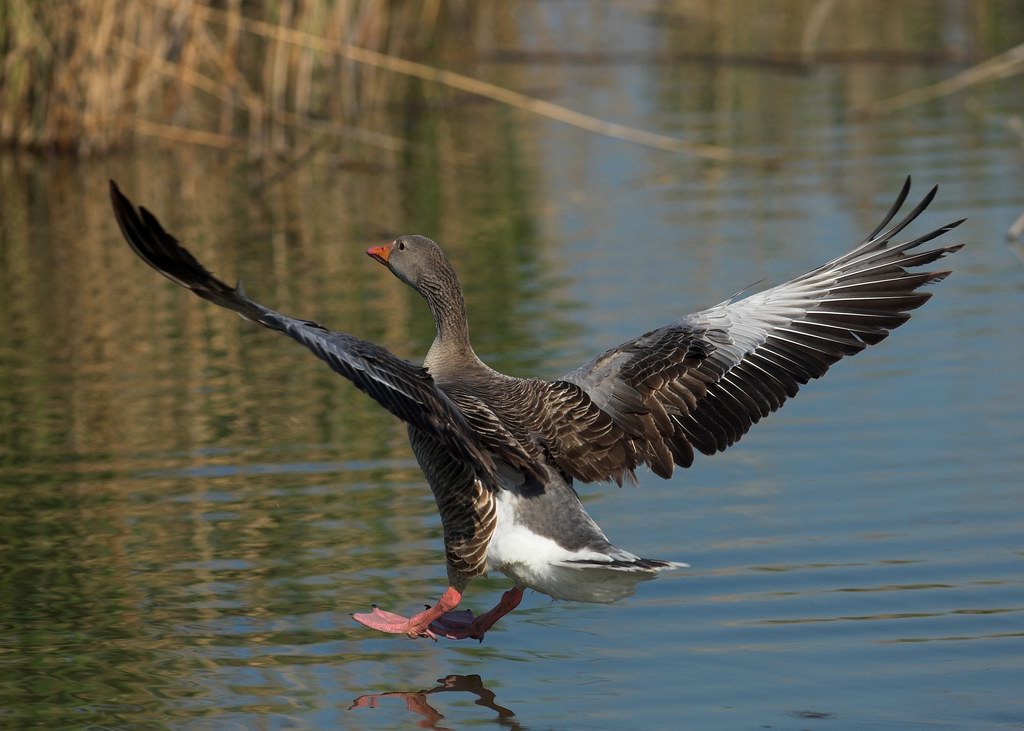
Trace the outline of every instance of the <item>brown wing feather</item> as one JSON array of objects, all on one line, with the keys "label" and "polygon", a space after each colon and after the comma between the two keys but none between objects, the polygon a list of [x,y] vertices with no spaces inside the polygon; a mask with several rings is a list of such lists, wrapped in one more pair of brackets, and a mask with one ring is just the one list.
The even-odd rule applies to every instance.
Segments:
[{"label": "brown wing feather", "polygon": [[600,460],[588,466],[604,472],[603,479],[616,479],[633,468],[629,455],[635,455],[661,477],[671,476],[674,465],[691,466],[695,449],[710,455],[731,446],[762,418],[776,410],[804,384],[823,375],[831,364],[878,342],[910,318],[909,311],[921,306],[932,294],[916,290],[946,277],[949,271],[910,272],[962,247],[958,244],[907,254],[910,250],[962,224],[959,220],[904,243],[891,245],[892,238],[922,213],[935,195],[934,187],[908,215],[885,231],[909,193],[909,179],[879,227],[858,248],[782,285],[736,301],[727,301],[611,349],[566,376],[563,381],[578,385],[621,431],[626,458],[614,466]]},{"label": "brown wing feather", "polygon": [[441,441],[409,426],[409,438],[416,458],[432,490],[442,522],[449,581],[460,592],[472,578],[486,572],[487,547],[496,525],[496,509],[493,491],[485,486],[466,462],[454,456]]},{"label": "brown wing feather", "polygon": [[621,480],[628,471],[644,462],[623,438],[623,433],[606,411],[601,410],[580,386],[565,381],[547,382],[534,379],[522,379],[495,374],[485,379],[467,377],[458,383],[446,382],[442,388],[459,408],[483,445],[499,459],[521,473],[536,484],[544,485],[550,477],[547,470],[555,467],[566,478],[587,482],[609,479]]},{"label": "brown wing feather", "polygon": [[608,412],[601,410],[584,390],[576,384],[565,381],[550,382],[529,381],[537,406],[530,411],[534,422],[531,427],[540,437],[547,455],[566,477],[586,482],[613,479],[621,485],[624,478],[632,475],[632,470],[644,461],[620,427],[615,422]]}]

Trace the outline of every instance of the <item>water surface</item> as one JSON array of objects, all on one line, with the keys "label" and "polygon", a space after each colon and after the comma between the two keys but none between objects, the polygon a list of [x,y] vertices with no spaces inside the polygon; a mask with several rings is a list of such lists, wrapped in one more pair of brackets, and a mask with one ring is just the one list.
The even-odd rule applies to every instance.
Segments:
[{"label": "water surface", "polygon": [[[1011,79],[875,120],[857,121],[848,111],[861,102],[947,77],[956,67],[826,63],[802,75],[742,64],[510,61],[497,55],[465,70],[544,92],[559,103],[627,124],[782,157],[780,168],[723,167],[603,138],[487,105],[417,110],[416,141],[455,153],[354,170],[315,160],[276,186],[252,193],[258,173],[237,160],[194,149],[145,150],[88,163],[0,157],[0,307],[0,724],[12,728],[391,728],[502,726],[513,728],[1018,728],[1024,726],[1024,465],[1019,364],[1024,361],[1022,259],[1003,234],[1023,208],[1019,121],[1024,87]],[[367,245],[398,232],[421,232],[441,241],[464,277],[476,346],[494,368],[553,378],[599,351],[727,296],[754,281],[778,282],[836,256],[872,230],[909,172],[917,195],[940,183],[940,196],[913,233],[968,215],[952,239],[968,241],[933,300],[882,345],[841,364],[729,450],[666,482],[644,472],[637,487],[583,487],[587,507],[616,543],[642,555],[687,562],[693,567],[641,585],[635,596],[611,606],[558,603],[533,593],[479,645],[377,636],[348,619],[371,603],[405,613],[435,600],[446,584],[439,521],[400,424],[294,344],[195,299],[142,266],[119,238],[104,195],[108,176],[155,212],[219,274],[244,277],[249,295],[279,309],[384,343],[405,357],[421,358],[433,335],[423,302],[361,253]],[[544,21],[585,50],[613,23],[621,49],[673,49],[693,40],[682,27],[615,7],[586,21],[540,6]],[[478,612],[492,605],[509,582],[495,575],[472,585],[466,603]],[[918,39],[921,47],[962,28],[944,15]],[[999,53],[1007,43],[994,32],[978,52]]]}]

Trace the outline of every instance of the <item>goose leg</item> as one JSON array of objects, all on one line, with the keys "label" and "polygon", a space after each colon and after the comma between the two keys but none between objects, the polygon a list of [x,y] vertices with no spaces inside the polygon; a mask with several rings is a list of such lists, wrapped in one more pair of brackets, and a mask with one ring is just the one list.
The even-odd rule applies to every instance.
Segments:
[{"label": "goose leg", "polygon": [[427,637],[436,641],[437,636],[430,628],[431,624],[444,615],[452,611],[461,602],[461,593],[453,587],[449,587],[434,607],[428,607],[425,611],[408,618],[373,607],[371,613],[351,614],[352,618],[365,626],[382,632],[394,634],[407,634],[410,638]]},{"label": "goose leg", "polygon": [[486,613],[474,618],[471,612],[467,611],[446,613],[432,622],[431,629],[436,633],[450,639],[458,639],[473,638],[482,642],[485,634],[497,621],[517,607],[520,603],[524,595],[523,589],[517,586],[504,593],[496,606]]}]

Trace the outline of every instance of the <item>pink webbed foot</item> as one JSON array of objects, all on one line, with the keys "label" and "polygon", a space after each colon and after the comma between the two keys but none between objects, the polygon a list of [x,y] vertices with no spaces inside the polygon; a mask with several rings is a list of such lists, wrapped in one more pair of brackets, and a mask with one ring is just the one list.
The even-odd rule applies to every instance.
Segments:
[{"label": "pink webbed foot", "polygon": [[363,625],[375,630],[391,634],[405,634],[411,638],[427,637],[436,641],[437,636],[430,628],[431,623],[455,608],[461,600],[461,593],[450,586],[435,607],[429,607],[423,612],[409,618],[379,609],[375,604],[370,613],[351,614],[352,618]]},{"label": "pink webbed foot", "polygon": [[437,634],[453,640],[472,638],[482,642],[487,631],[491,629],[497,621],[517,607],[522,600],[524,592],[518,586],[504,593],[498,604],[491,610],[477,617],[467,610],[448,612],[431,623],[430,628]]},{"label": "pink webbed foot", "polygon": [[478,619],[470,610],[457,610],[446,613],[431,623],[430,629],[438,635],[454,640],[470,638],[477,639],[482,642],[486,630],[476,626]]},{"label": "pink webbed foot", "polygon": [[409,618],[379,609],[375,604],[370,613],[351,613],[353,619],[366,627],[389,634],[405,634],[412,638],[425,637],[437,641],[437,636],[428,627],[428,623],[419,624],[414,622],[415,618]]},{"label": "pink webbed foot", "polygon": [[503,616],[517,607],[523,596],[523,590],[517,587],[505,593],[495,608],[477,617],[469,610],[454,611],[461,600],[461,593],[450,586],[437,605],[409,618],[385,611],[373,606],[372,613],[352,614],[353,619],[367,627],[390,634],[405,634],[411,638],[426,637],[436,640],[439,635],[454,640],[471,638],[482,641],[486,632]]}]

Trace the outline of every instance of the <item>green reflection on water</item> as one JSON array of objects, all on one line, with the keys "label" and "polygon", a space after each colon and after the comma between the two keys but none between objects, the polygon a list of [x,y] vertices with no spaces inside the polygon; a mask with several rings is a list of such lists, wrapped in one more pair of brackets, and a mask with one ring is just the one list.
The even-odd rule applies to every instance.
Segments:
[{"label": "green reflection on water", "polygon": [[[565,209],[568,190],[547,201],[534,124],[520,115],[487,105],[447,115],[422,85],[411,84],[409,112],[398,114],[415,153],[381,162],[381,173],[352,172],[315,158],[280,184],[252,193],[249,185],[265,176],[258,165],[192,149],[77,164],[0,157],[0,312],[0,652],[0,726],[65,728],[96,725],[152,727],[211,717],[277,725],[316,709],[345,707],[353,688],[404,691],[421,686],[424,667],[436,676],[511,659],[574,659],[567,645],[533,648],[518,654],[490,647],[456,647],[443,656],[433,647],[375,639],[347,621],[346,613],[376,602],[402,611],[434,596],[444,579],[436,513],[408,451],[403,427],[301,349],[195,299],[158,277],[132,257],[117,233],[105,197],[106,178],[114,176],[226,279],[242,275],[250,294],[271,306],[373,339],[415,360],[433,337],[429,316],[420,299],[361,254],[382,236],[418,231],[441,241],[464,278],[476,346],[493,366],[516,373],[546,375],[575,348],[564,241],[544,239],[542,217]],[[844,128],[847,107],[907,86],[886,69],[831,68],[818,88],[735,66],[655,65],[643,71],[655,119],[715,143],[789,148],[798,173],[779,179],[798,193],[785,202],[802,206],[800,167],[829,166],[835,149],[819,135]],[[704,28],[715,36],[697,42],[677,24],[655,33],[669,51],[682,46],[725,52],[796,43],[801,25],[782,23],[778,35],[749,32],[741,2]],[[850,133],[852,148],[840,150],[854,173],[906,148],[940,122],[942,103],[883,124],[886,134]],[[905,4],[901,22],[875,23],[889,2],[862,17],[854,38],[897,45],[910,27],[912,48],[926,48],[959,21],[921,2]],[[709,201],[747,178],[673,159],[669,194]],[[982,55],[1004,51],[1021,18],[997,2],[963,22]],[[727,264],[719,220],[701,238],[702,211],[692,210],[702,276]],[[796,215],[743,196],[743,215],[774,226],[776,243]],[[543,89],[563,83],[565,71],[484,68],[485,72]],[[795,554],[778,566],[757,555],[754,571],[807,577],[812,556]],[[957,177],[980,178],[990,170],[969,154],[947,163]],[[763,619],[744,574],[741,607]],[[729,656],[742,646],[730,635],[707,640]],[[856,194],[872,200],[878,193],[851,173]],[[563,627],[589,609],[561,606]],[[502,582],[479,583],[474,602]],[[622,210],[601,200],[583,211]],[[908,71],[923,83],[941,73]],[[768,245],[749,256],[772,256]]]},{"label": "green reflection on water", "polygon": [[[422,302],[362,254],[382,223],[395,231],[417,230],[439,238],[471,286],[467,294],[479,347],[501,367],[537,370],[552,332],[565,331],[557,291],[529,279],[543,267],[531,217],[532,163],[508,114],[492,107],[471,124],[423,123],[408,130],[419,148],[463,148],[477,163],[455,168],[417,156],[382,174],[343,174],[317,163],[257,199],[216,155],[191,153],[188,167],[164,155],[51,169],[28,161],[0,160],[6,200],[0,239],[0,304],[8,314],[0,323],[0,641],[0,704],[19,727],[173,723],[172,718],[238,713],[274,716],[312,707],[326,692],[311,667],[346,665],[366,658],[361,632],[345,615],[374,603],[412,607],[434,594],[444,576],[436,511],[408,450],[403,426],[296,346],[193,299],[139,264],[117,234],[104,193],[108,174],[159,216],[221,276],[243,276],[249,294],[275,307],[383,342],[411,360],[421,357],[434,333]],[[373,657],[399,661],[409,649],[393,645]]]}]

